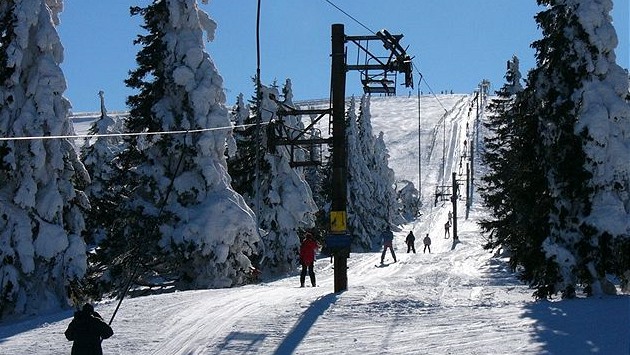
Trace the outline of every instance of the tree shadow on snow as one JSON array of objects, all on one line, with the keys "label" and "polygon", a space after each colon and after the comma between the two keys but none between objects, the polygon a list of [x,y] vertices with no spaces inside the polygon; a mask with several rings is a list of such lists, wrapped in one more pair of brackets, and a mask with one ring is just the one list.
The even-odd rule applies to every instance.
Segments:
[{"label": "tree shadow on snow", "polygon": [[336,302],[337,298],[337,294],[329,294],[319,298],[312,303],[309,308],[307,308],[298,321],[279,346],[274,353],[276,355],[292,354],[298,346],[303,340],[310,329],[317,320],[330,306]]},{"label": "tree shadow on snow", "polygon": [[0,324],[0,344],[4,343],[9,338],[21,333],[40,328],[49,324],[65,321],[69,324],[72,319],[75,310],[65,310],[45,315],[22,319],[17,319]]},{"label": "tree shadow on snow", "polygon": [[630,323],[630,297],[626,296],[565,300],[555,302],[547,301],[532,302],[526,307],[523,317],[534,320],[534,338],[541,343],[545,353],[552,354],[628,354],[630,349],[630,331],[628,327]]}]

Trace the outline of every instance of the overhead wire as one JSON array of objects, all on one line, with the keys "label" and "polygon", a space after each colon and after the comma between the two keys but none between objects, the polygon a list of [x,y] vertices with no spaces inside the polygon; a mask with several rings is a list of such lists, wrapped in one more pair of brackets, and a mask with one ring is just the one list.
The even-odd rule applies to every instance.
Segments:
[{"label": "overhead wire", "polygon": [[[164,131],[136,132],[119,133],[97,134],[66,135],[36,136],[14,137],[0,137],[0,141],[9,141],[32,140],[66,139],[94,138],[109,137],[143,136],[158,135],[183,134],[223,130],[230,130],[236,128],[246,128],[258,125],[254,123],[255,124],[248,124],[229,126],[196,129],[186,130]],[[260,123],[263,125],[267,125],[269,123]]]},{"label": "overhead wire", "polygon": [[[326,2],[361,26],[367,30],[371,33],[377,33],[371,29],[364,24],[353,16],[348,13],[335,4],[330,0],[323,0]],[[449,112],[448,111],[439,99],[422,73],[418,69],[414,63],[413,66],[416,70],[416,72],[420,75],[421,79],[425,84],[429,90],[429,91],[434,97],[438,102],[445,112]]]},{"label": "overhead wire", "polygon": [[418,86],[420,86],[420,82],[424,81],[425,84],[429,90],[429,91],[438,102],[445,112],[449,112],[448,111],[442,103],[427,81],[425,77],[419,70],[415,64],[416,63],[412,63],[413,67],[420,76],[420,78]]},{"label": "overhead wire", "polygon": [[342,9],[331,1],[329,0],[323,0],[325,1],[329,4],[335,8],[354,21],[368,31],[375,34],[376,32],[372,30],[354,17],[347,12]]}]

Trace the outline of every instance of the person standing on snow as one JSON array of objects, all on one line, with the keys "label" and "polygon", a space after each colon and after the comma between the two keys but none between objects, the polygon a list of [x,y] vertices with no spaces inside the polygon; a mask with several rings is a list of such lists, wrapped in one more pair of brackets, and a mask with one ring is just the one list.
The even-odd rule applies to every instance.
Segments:
[{"label": "person standing on snow", "polygon": [[113,330],[94,310],[92,304],[86,303],[81,310],[76,312],[73,319],[64,334],[68,340],[74,342],[71,351],[71,355],[86,355],[84,354],[103,355],[101,344],[103,339],[107,339],[113,335]]},{"label": "person standing on snow", "polygon": [[423,241],[424,247],[423,253],[425,253],[428,248],[429,252],[430,254],[431,252],[430,246],[431,244],[431,240],[428,233],[426,235]]},{"label": "person standing on snow", "polygon": [[450,221],[447,221],[445,224],[444,229],[445,227],[445,233],[444,238],[447,239],[450,237],[450,228],[451,224]]},{"label": "person standing on snow", "polygon": [[299,255],[302,268],[300,276],[300,283],[301,287],[304,287],[307,272],[308,272],[312,286],[315,287],[316,285],[316,280],[314,270],[313,268],[317,250],[319,246],[311,233],[307,232],[305,235],[305,237],[300,246]]},{"label": "person standing on snow", "polygon": [[410,253],[408,252],[413,251],[414,255],[416,253],[415,248],[415,237],[412,230],[411,230],[407,236],[405,241],[408,247],[407,249],[407,253]]},{"label": "person standing on snow", "polygon": [[396,257],[393,248],[393,232],[391,231],[389,226],[387,226],[386,230],[381,235],[382,239],[383,249],[381,257],[381,264],[383,264],[387,249],[389,248],[391,252],[394,262],[396,262]]}]

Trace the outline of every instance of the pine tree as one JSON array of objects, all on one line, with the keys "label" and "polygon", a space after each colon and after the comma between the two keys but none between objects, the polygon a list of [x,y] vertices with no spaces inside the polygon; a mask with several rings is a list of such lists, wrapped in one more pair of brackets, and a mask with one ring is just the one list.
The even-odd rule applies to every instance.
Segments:
[{"label": "pine tree", "polygon": [[401,222],[396,220],[399,207],[396,200],[395,177],[393,170],[389,166],[389,154],[385,145],[383,132],[379,132],[378,136],[374,136],[371,122],[370,103],[370,96],[364,95],[361,100],[358,119],[361,144],[362,146],[361,151],[366,157],[368,168],[372,173],[374,182],[373,191],[373,201],[381,201],[372,211],[374,222],[374,231],[383,231],[387,226]]},{"label": "pine tree", "polygon": [[[268,174],[270,167],[260,149],[259,144],[263,147],[267,146],[263,139],[266,134],[266,126],[257,126],[257,111],[258,109],[255,97],[250,101],[251,105],[245,104],[242,93],[237,99],[237,102],[232,111],[232,122],[236,127],[233,133],[236,145],[235,150],[228,159],[228,170],[229,174],[232,179],[232,185],[235,190],[244,197],[248,205],[257,213],[255,197],[256,189],[255,185],[256,177],[256,166],[258,165],[261,175]],[[255,161],[258,156],[258,162]]]},{"label": "pine tree", "polygon": [[363,132],[359,132],[359,128],[357,120],[355,98],[352,96],[346,115],[346,119],[347,125],[346,134],[348,158],[347,183],[347,225],[349,234],[352,236],[352,248],[356,251],[370,251],[373,247],[376,226],[374,225],[372,209],[375,207],[374,198],[375,198],[373,174],[369,169],[366,159],[373,154],[373,149],[366,156],[363,148],[361,138]]},{"label": "pine tree", "polygon": [[389,225],[398,224],[402,221],[397,213],[400,208],[397,201],[396,188],[396,180],[394,171],[389,166],[389,153],[386,146],[383,132],[379,132],[374,145],[375,164],[374,168],[378,173],[378,178],[376,182],[375,200],[384,202],[377,215],[381,220],[386,221]]},{"label": "pine tree", "polygon": [[484,125],[488,132],[482,158],[489,171],[482,179],[484,183],[481,193],[485,205],[490,209],[492,218],[480,222],[482,229],[490,234],[488,243],[485,247],[490,249],[501,248],[508,252],[511,267],[519,272],[520,278],[537,289],[536,295],[543,298],[553,294],[553,284],[557,278],[557,266],[547,259],[541,246],[549,231],[547,223],[550,201],[547,191],[546,179],[540,160],[539,150],[533,147],[538,138],[538,128],[537,121],[530,111],[533,106],[529,91],[523,91],[520,84],[517,61],[513,58],[509,63],[506,75],[506,84],[498,91],[488,107],[489,115]]},{"label": "pine tree", "polygon": [[123,142],[121,136],[106,136],[113,134],[122,134],[124,130],[122,118],[109,116],[105,110],[103,110],[100,117],[88,128],[88,135],[97,135],[98,137],[93,140],[89,138],[85,140],[85,144],[81,148],[81,158],[92,180],[85,192],[91,200],[102,197],[106,183],[111,177],[113,173],[112,161],[123,148]]},{"label": "pine tree", "polygon": [[627,89],[624,80],[620,80],[624,71],[615,64],[614,48],[617,44],[609,13],[613,2],[566,1],[538,1],[543,5],[549,5],[548,9],[538,14],[537,20],[543,32],[543,39],[532,44],[537,51],[537,67],[530,74],[530,84],[536,93],[541,142],[550,194],[554,201],[549,218],[551,228],[549,237],[542,244],[548,257],[557,262],[560,274],[554,288],[566,297],[573,297],[577,285],[584,284],[587,293],[602,293],[601,283],[610,269],[610,239],[627,233],[628,223],[611,222],[610,215],[617,217],[612,220],[628,220],[627,209],[619,206],[628,205],[628,198],[623,191],[627,191],[629,177],[627,163],[619,163],[619,157],[629,153],[622,142],[628,138],[628,105],[623,98]]},{"label": "pine tree", "polygon": [[420,212],[420,195],[413,182],[408,180],[402,179],[404,180],[397,181],[397,203],[400,209],[396,212],[406,221],[411,221],[418,217]]},{"label": "pine tree", "polygon": [[[330,179],[332,166],[330,164],[330,153],[324,145],[314,144],[309,147],[310,161],[318,164],[312,165],[304,170],[304,174],[305,180],[311,189],[313,195],[313,199],[316,205],[319,209],[316,215],[315,227],[313,229],[314,234],[321,237],[327,233],[329,221],[326,217],[329,215],[329,208],[326,207],[330,205],[331,198]],[[307,135],[314,139],[322,139],[321,131],[313,126]],[[311,122],[317,119],[317,115],[311,115]]]},{"label": "pine tree", "polygon": [[[2,162],[0,172],[0,193],[3,197],[0,202],[0,316],[36,314],[68,305],[67,295],[70,285],[82,278],[86,270],[86,246],[80,235],[84,227],[84,211],[88,206],[88,200],[80,189],[89,182],[89,176],[76,155],[74,144],[67,139],[33,139],[20,141],[8,141],[2,144]],[[68,116],[70,104],[62,95],[66,88],[65,80],[60,67],[63,57],[63,48],[54,26],[58,24],[58,13],[61,9],[60,3],[43,0],[34,1],[3,1],[0,5],[0,63],[0,93],[3,103],[0,107],[0,132],[3,137],[66,136],[75,134]]]},{"label": "pine tree", "polygon": [[492,220],[481,220],[482,229],[490,233],[489,242],[486,248],[493,249],[502,246],[515,251],[514,256],[511,261],[514,269],[520,263],[518,257],[523,251],[517,249],[518,242],[515,238],[528,238],[522,233],[515,233],[518,224],[516,219],[517,215],[513,213],[516,206],[511,193],[518,184],[511,187],[510,183],[514,181],[516,162],[510,161],[517,146],[517,140],[521,137],[517,134],[516,117],[514,110],[516,95],[522,91],[519,78],[518,62],[515,56],[508,64],[508,68],[505,76],[506,82],[497,93],[488,106],[489,115],[484,123],[487,133],[484,139],[484,149],[482,153],[483,162],[489,169],[487,174],[481,178],[484,183],[480,190],[485,206],[489,208],[492,213]]},{"label": "pine tree", "polygon": [[220,77],[210,57],[204,50],[203,35],[212,41],[216,24],[198,7],[196,0],[158,1],[143,8],[133,7],[130,13],[143,16],[146,35],[139,35],[135,43],[143,46],[136,56],[138,67],[130,72],[126,84],[139,92],[126,100],[131,112],[124,128],[134,133],[194,130],[213,128],[217,130],[180,134],[162,134],[134,135],[125,137],[124,149],[115,158],[116,171],[108,187],[108,194],[121,202],[114,209],[118,220],[110,228],[100,247],[100,261],[107,269],[101,280],[104,286],[112,288],[132,277],[136,283],[152,286],[174,285],[178,289],[225,287],[243,283],[251,263],[247,257],[257,252],[255,244],[258,240],[254,216],[241,197],[231,188],[225,157],[225,146],[230,138],[230,124]]},{"label": "pine tree", "polygon": [[[0,49],[5,49],[9,47],[15,39],[16,14],[14,14],[15,4],[14,0],[0,2]],[[9,53],[5,50],[0,50],[0,83],[5,84],[10,78],[15,71],[15,67],[13,65],[9,66]],[[0,142],[0,170],[8,170],[10,169],[9,165],[6,165],[4,157],[10,152],[6,142]],[[12,100],[10,95],[3,95],[3,101],[11,105]],[[4,132],[6,132],[6,128],[2,126]]]},{"label": "pine tree", "polygon": [[[266,233],[264,238],[266,265],[271,271],[282,272],[292,270],[298,263],[299,231],[303,229],[311,229],[314,225],[314,217],[317,210],[309,187],[304,178],[302,168],[293,168],[289,165],[291,152],[284,147],[276,147],[266,151],[263,155],[266,165],[260,174],[260,186],[257,190],[259,195],[253,197],[252,202],[260,201],[259,225]],[[278,90],[275,86],[269,87],[261,86],[262,100],[259,106],[252,106],[255,111],[253,115],[257,114],[256,110],[260,110],[261,119],[264,124],[268,124],[271,120],[277,117],[278,105],[280,97]],[[284,116],[281,124],[294,134],[298,130],[303,129],[303,125],[296,116]],[[291,85],[288,80],[283,89],[284,97],[282,104],[293,107]],[[264,134],[262,141],[262,147],[271,147],[268,136]]]},{"label": "pine tree", "polygon": [[488,190],[497,189],[484,195],[486,203],[493,208],[494,221],[486,221],[484,228],[496,234],[489,244],[506,246],[512,254],[512,266],[523,266],[521,275],[535,290],[536,297],[549,297],[559,293],[564,297],[574,297],[578,286],[582,285],[588,294],[614,291],[606,279],[606,273],[622,277],[629,264],[614,247],[627,249],[628,207],[630,203],[627,192],[630,179],[626,162],[621,163],[619,157],[629,155],[627,145],[629,126],[628,103],[626,99],[627,81],[621,80],[623,71],[615,64],[614,49],[617,40],[608,15],[613,4],[609,1],[600,2],[565,0],[540,1],[547,8],[536,16],[544,37],[532,45],[537,51],[537,66],[528,75],[528,87],[517,95],[506,107],[496,105],[497,121],[489,123],[495,135],[488,142],[485,158],[493,171],[487,178]]},{"label": "pine tree", "polygon": [[[397,212],[399,208],[396,196],[394,171],[388,166],[388,155],[382,132],[375,138],[372,132],[369,96],[362,96],[358,117],[355,112],[354,97],[347,114],[348,166],[348,186],[347,190],[348,198],[348,226],[349,232],[353,237],[353,249],[357,251],[365,251],[370,250],[379,243],[380,232],[396,221]],[[380,201],[376,205],[374,201]]]}]

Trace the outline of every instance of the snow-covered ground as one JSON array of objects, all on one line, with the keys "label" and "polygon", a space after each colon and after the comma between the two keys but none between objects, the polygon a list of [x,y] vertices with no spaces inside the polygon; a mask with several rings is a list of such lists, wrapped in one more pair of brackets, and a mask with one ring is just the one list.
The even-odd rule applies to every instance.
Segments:
[{"label": "snow-covered ground", "polygon": [[[319,259],[316,264],[318,287],[299,288],[298,274],[239,288],[183,292],[125,299],[112,324],[115,335],[102,343],[107,354],[630,354],[630,300],[627,296],[536,302],[531,297],[532,291],[518,282],[503,260],[480,248],[484,241],[475,222],[487,214],[479,205],[479,196],[475,193],[469,217],[465,219],[465,201],[459,201],[457,222],[460,242],[453,249],[453,238],[444,239],[444,223],[451,205],[448,201],[433,202],[436,185],[450,185],[451,172],[460,173],[459,163],[465,141],[470,144],[475,108],[469,116],[471,95],[446,95],[435,97],[423,96],[420,105],[423,214],[415,221],[396,230],[394,241],[398,262],[379,268],[380,253],[352,254],[349,260],[348,291],[333,294],[333,270],[329,259]],[[384,131],[390,154],[390,165],[400,178],[418,183],[418,102],[416,98],[373,98],[371,108],[374,133]],[[71,346],[63,334],[72,317],[71,310],[0,326],[0,354],[69,354]],[[118,301],[110,300],[97,305],[95,309],[109,321]],[[404,239],[409,230],[415,231],[417,254],[407,254]],[[421,240],[427,232],[433,238],[432,253],[423,253]],[[393,261],[388,253],[386,263]]]}]

